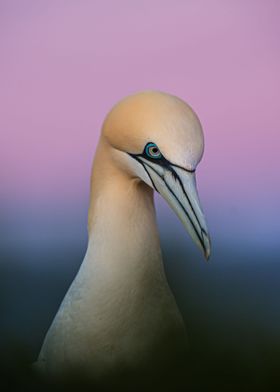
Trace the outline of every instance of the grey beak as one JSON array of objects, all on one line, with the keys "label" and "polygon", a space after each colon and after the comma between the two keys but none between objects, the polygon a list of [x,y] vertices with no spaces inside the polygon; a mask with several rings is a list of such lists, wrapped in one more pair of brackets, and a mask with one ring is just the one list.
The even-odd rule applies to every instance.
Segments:
[{"label": "grey beak", "polygon": [[177,215],[187,230],[193,240],[203,252],[206,259],[209,259],[211,251],[210,237],[209,236],[205,218],[200,203],[196,185],[195,173],[171,164],[167,167],[162,166],[147,160],[141,157],[141,161],[149,175],[155,189],[160,193]]}]

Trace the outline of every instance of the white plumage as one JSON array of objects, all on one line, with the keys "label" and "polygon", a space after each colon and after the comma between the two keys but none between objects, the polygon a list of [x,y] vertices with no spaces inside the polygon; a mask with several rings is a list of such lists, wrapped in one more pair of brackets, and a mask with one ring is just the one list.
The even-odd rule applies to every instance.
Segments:
[{"label": "white plumage", "polygon": [[205,222],[196,191],[194,170],[203,153],[203,136],[199,120],[190,107],[178,98],[167,94],[149,91],[130,96],[116,105],[105,119],[93,166],[91,185],[91,200],[89,212],[89,238],[87,251],[78,273],[66,295],[46,336],[37,363],[42,372],[50,377],[70,376],[74,371],[105,386],[119,377],[133,375],[141,380],[146,373],[161,377],[177,369],[187,357],[187,337],[184,323],[166,279],[163,267],[153,199],[153,189],[157,190],[167,201],[179,217],[195,241],[209,258],[210,245]]}]

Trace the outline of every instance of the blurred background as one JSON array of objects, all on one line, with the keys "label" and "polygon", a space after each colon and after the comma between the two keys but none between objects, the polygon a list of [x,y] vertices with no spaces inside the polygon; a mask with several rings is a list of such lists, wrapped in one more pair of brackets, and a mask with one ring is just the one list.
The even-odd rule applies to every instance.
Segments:
[{"label": "blurred background", "polygon": [[138,90],[155,89],[172,93],[189,102],[198,114],[204,127],[206,145],[204,157],[197,170],[198,187],[212,238],[212,259],[206,263],[185,232],[180,222],[163,201],[156,197],[157,212],[167,276],[187,324],[190,338],[194,384],[206,391],[215,386],[225,390],[268,388],[277,384],[280,364],[280,231],[279,214],[280,180],[279,169],[280,81],[279,22],[280,2],[276,0],[171,0],[70,1],[0,0],[0,273],[0,346],[2,369],[8,379],[13,368],[23,369],[27,363],[35,360],[46,332],[84,256],[87,242],[87,210],[89,202],[89,180],[92,161],[103,119],[113,104],[123,97]]}]

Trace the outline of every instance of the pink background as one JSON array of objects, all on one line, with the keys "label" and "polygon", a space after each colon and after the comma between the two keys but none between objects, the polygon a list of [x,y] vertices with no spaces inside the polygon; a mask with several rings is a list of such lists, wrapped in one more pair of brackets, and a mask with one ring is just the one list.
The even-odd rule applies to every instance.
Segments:
[{"label": "pink background", "polygon": [[[154,1],[31,1],[1,0],[0,5],[0,132],[0,173],[1,177],[0,204],[3,220],[1,233],[3,245],[55,240],[85,237],[91,163],[103,118],[114,103],[125,95],[144,89],[157,89],[173,93],[188,101],[198,113],[204,127],[206,142],[205,156],[198,169],[198,185],[214,241],[231,244],[242,243],[269,246],[279,243],[279,149],[280,55],[279,46],[280,26],[279,21],[280,1],[221,1],[215,0],[199,1]],[[159,212],[161,222],[169,222],[177,228],[181,226],[160,201]]]}]

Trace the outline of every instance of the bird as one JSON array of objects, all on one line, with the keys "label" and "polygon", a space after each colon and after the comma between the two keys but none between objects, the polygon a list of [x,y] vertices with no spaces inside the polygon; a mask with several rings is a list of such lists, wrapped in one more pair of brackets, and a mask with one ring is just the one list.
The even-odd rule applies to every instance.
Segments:
[{"label": "bird", "polygon": [[204,138],[201,124],[194,110],[182,99],[165,92],[149,90],[129,95],[121,100],[109,111],[103,123],[92,167],[90,198],[88,217],[88,246],[79,270],[63,300],[43,342],[36,365],[40,372],[48,377],[58,378],[76,373],[82,375],[88,380],[93,380],[99,385],[106,385],[121,380],[128,380],[131,374],[134,380],[143,380],[145,375],[161,379],[187,361],[189,343],[186,327],[165,274],[155,211],[154,192],[158,192],[165,200],[181,221],[192,239],[202,251],[207,260],[210,255],[210,237],[196,187],[196,168],[202,157],[204,149]]}]

